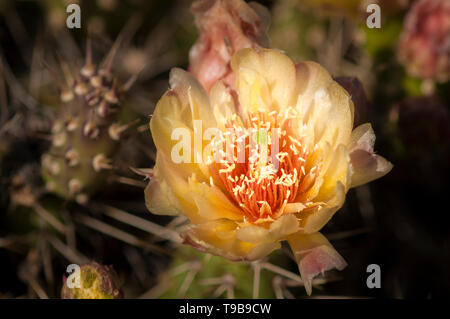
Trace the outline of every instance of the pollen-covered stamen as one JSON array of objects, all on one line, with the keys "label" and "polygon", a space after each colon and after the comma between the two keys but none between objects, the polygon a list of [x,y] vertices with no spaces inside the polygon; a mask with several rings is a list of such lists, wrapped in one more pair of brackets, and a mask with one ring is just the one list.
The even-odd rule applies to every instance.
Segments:
[{"label": "pollen-covered stamen", "polygon": [[269,218],[275,219],[282,215],[285,205],[295,199],[306,173],[305,168],[308,151],[297,132],[293,133],[292,121],[296,116],[295,110],[290,108],[284,114],[268,113],[260,111],[248,115],[244,125],[236,116],[226,122],[227,131],[223,135],[220,142],[225,142],[224,148],[217,151],[222,157],[222,161],[210,165],[213,177],[220,181],[229,195],[241,208],[245,213],[246,218],[251,222],[255,222]]}]

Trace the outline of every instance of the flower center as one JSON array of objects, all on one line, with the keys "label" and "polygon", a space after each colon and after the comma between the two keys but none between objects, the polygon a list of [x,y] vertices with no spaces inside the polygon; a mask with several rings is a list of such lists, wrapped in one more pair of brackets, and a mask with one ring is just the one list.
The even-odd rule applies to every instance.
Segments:
[{"label": "flower center", "polygon": [[245,219],[253,223],[270,219],[274,220],[282,215],[286,204],[294,201],[299,191],[299,187],[306,173],[305,168],[308,151],[301,138],[296,138],[297,134],[292,134],[295,130],[292,123],[296,117],[294,109],[288,109],[285,114],[277,116],[275,111],[268,113],[261,111],[246,114],[245,123],[236,115],[226,123],[226,132],[222,138],[221,143],[225,142],[225,146],[217,147],[218,151],[222,156],[226,155],[226,159],[210,165],[210,169],[215,179],[221,182],[223,189],[234,202],[243,210]]}]

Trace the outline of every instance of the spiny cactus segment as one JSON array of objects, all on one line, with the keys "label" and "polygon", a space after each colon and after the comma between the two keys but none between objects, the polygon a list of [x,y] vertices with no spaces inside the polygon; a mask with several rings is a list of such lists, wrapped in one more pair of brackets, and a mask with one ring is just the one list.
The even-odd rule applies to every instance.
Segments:
[{"label": "spiny cactus segment", "polygon": [[91,195],[103,185],[113,166],[113,158],[124,133],[132,124],[120,124],[118,120],[123,96],[132,84],[134,78],[121,86],[111,71],[111,67],[117,47],[117,42],[113,47],[102,65],[95,65],[92,61],[92,57],[90,41],[88,40],[85,65],[73,75],[66,73],[66,84],[60,88],[61,109],[54,122],[52,129],[51,148],[41,157],[42,171],[47,190],[67,199],[75,200],[81,204],[85,204]]},{"label": "spiny cactus segment", "polygon": [[[77,282],[77,278],[64,278],[64,284],[61,291],[61,297],[64,299],[120,299],[124,297],[119,287],[119,282],[118,277],[112,266],[105,266],[95,262],[91,262],[80,267],[79,274],[79,279]],[[75,277],[77,274],[73,273]]]}]

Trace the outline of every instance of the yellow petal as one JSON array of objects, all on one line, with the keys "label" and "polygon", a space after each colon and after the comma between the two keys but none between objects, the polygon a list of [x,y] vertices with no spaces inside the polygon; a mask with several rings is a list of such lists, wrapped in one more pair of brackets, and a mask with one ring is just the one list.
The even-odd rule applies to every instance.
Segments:
[{"label": "yellow petal", "polygon": [[295,65],[289,58],[278,50],[268,49],[261,49],[257,51],[252,49],[242,49],[235,54],[232,59],[231,64],[233,71],[236,76],[235,87],[237,90],[241,107],[254,112],[260,109],[267,111],[275,110],[279,111],[293,103],[295,83]]},{"label": "yellow petal", "polygon": [[236,231],[236,235],[238,239],[244,241],[252,243],[259,243],[270,240],[269,239],[269,230],[261,226],[252,225],[249,225],[241,227]]},{"label": "yellow petal", "polygon": [[353,124],[354,109],[353,104],[346,90],[334,81],[326,70],[318,64],[313,62],[302,62],[297,65],[297,79],[296,90],[298,94],[298,98],[296,102],[296,106],[301,118],[305,124],[309,123],[313,127],[314,131],[315,144],[322,144],[327,142],[331,145],[337,145],[341,143],[347,145],[350,137]]},{"label": "yellow petal", "polygon": [[214,116],[219,128],[223,131],[226,129],[225,124],[226,120],[231,119],[233,115],[238,113],[238,110],[235,105],[234,100],[232,96],[229,91],[221,81],[218,81],[212,88],[210,92],[210,100]]},{"label": "yellow petal", "polygon": [[256,244],[247,242],[240,240],[236,237],[236,230],[238,226],[235,222],[225,219],[221,220],[211,221],[194,226],[184,234],[183,233],[184,242],[191,245],[196,249],[218,255],[234,261],[245,260],[255,260],[260,259],[271,253],[272,251],[280,248],[280,244],[271,242]]},{"label": "yellow petal", "polygon": [[323,167],[321,177],[324,178],[318,194],[314,199],[316,201],[326,201],[335,191],[336,186],[339,181],[344,187],[345,193],[349,187],[350,183],[350,159],[346,147],[342,144],[340,144],[333,153],[328,154],[326,158],[327,165]]},{"label": "yellow petal", "polygon": [[[195,137],[194,126],[194,120],[201,120],[200,124],[202,132],[211,127],[216,127],[216,123],[214,117],[211,113],[209,102],[209,98],[203,88],[193,76],[186,72],[180,69],[172,69],[170,77],[171,90],[165,93],[156,106],[154,113],[150,122],[150,128],[158,153],[162,153],[166,159],[172,159],[172,153],[175,146],[181,142],[181,140],[172,139],[173,133],[177,130],[182,130],[186,133],[179,138],[187,138],[186,150],[188,147],[190,151],[187,162],[176,163],[177,172],[186,177],[195,172],[200,179],[203,174],[205,180],[209,179],[209,175],[203,160],[195,162],[196,148],[194,144]],[[199,131],[199,140],[201,141],[203,134]],[[197,153],[203,153],[202,146]]]},{"label": "yellow petal", "polygon": [[373,149],[375,141],[375,135],[370,124],[366,123],[359,126],[353,131],[349,145],[350,153],[350,159],[353,170],[351,181],[351,187],[355,187],[369,182],[385,175],[393,168],[392,164],[384,158],[375,154]]},{"label": "yellow petal", "polygon": [[275,221],[270,225],[270,235],[273,240],[285,240],[286,236],[296,232],[299,230],[299,224],[297,219],[294,214],[287,214],[282,216]]},{"label": "yellow petal", "polygon": [[154,214],[175,216],[180,214],[181,210],[175,196],[167,184],[165,180],[161,179],[156,172],[157,172],[156,166],[154,170],[155,173],[148,185],[146,187],[144,192],[145,196],[145,201],[147,209]]},{"label": "yellow petal", "polygon": [[335,268],[341,270],[345,268],[347,264],[343,258],[336,251],[324,236],[320,233],[314,233],[312,234],[294,234],[288,237],[288,241],[297,262],[300,273],[306,290],[309,296],[311,295],[312,289],[312,281],[314,277],[324,272]]},{"label": "yellow petal", "polygon": [[287,214],[282,216],[270,224],[269,228],[253,225],[242,225],[236,232],[237,238],[244,241],[254,243],[260,243],[277,242],[285,239],[289,235],[298,231],[299,229],[299,223],[297,219],[294,214]]},{"label": "yellow petal", "polygon": [[194,201],[198,209],[198,214],[208,220],[212,220],[224,218],[235,220],[243,220],[243,214],[241,210],[233,204],[230,200],[217,186],[199,182],[194,178],[189,178],[189,187],[190,191],[187,197],[191,197]]},{"label": "yellow petal", "polygon": [[315,208],[312,212],[307,215],[306,219],[303,223],[303,233],[310,234],[319,231],[332,217],[337,210],[341,208],[344,202],[345,196],[345,189],[342,183],[338,182],[335,187],[333,195],[329,198],[325,200],[325,204]]},{"label": "yellow petal", "polygon": [[184,215],[193,223],[200,223],[206,221],[207,219],[199,215],[196,203],[190,194],[191,191],[189,187],[188,178],[186,178],[177,170],[178,164],[173,164],[170,159],[166,159],[163,154],[157,153],[156,163],[159,173],[159,178],[167,183],[167,189],[170,189]]}]

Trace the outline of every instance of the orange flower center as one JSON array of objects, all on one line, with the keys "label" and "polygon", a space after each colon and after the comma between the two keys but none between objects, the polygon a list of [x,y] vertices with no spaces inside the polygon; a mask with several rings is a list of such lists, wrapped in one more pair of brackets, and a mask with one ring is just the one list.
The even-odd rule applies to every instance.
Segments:
[{"label": "orange flower center", "polygon": [[301,139],[294,137],[292,123],[293,117],[287,112],[283,118],[277,117],[275,111],[268,113],[259,110],[258,112],[246,114],[245,124],[237,115],[227,122],[225,126],[227,130],[221,142],[225,142],[225,146],[218,148],[222,156],[226,156],[226,160],[210,164],[210,170],[215,181],[219,181],[222,188],[229,197],[243,210],[245,219],[250,222],[255,222],[259,220],[276,219],[282,215],[286,204],[294,201],[302,188],[302,183],[306,177],[305,166],[308,152]]}]

